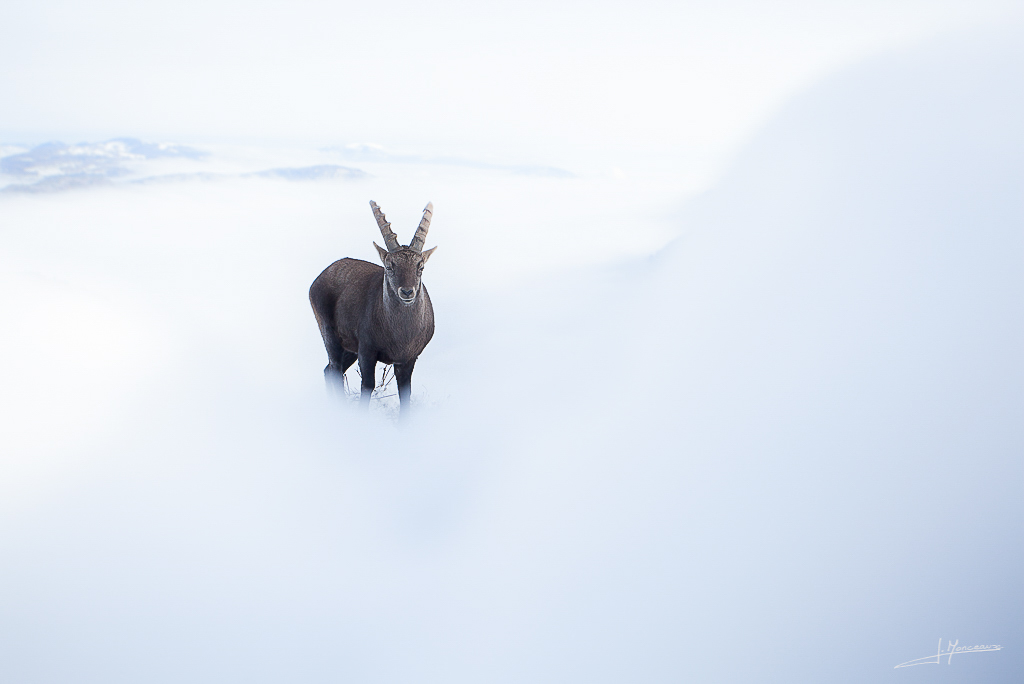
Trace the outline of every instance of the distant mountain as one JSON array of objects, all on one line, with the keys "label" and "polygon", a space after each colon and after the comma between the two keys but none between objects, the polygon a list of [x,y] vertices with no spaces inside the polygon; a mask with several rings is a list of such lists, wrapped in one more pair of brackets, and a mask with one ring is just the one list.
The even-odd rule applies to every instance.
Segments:
[{"label": "distant mountain", "polygon": [[361,178],[369,176],[363,171],[358,169],[336,165],[327,164],[303,167],[275,168],[245,175],[250,177],[277,178],[292,181],[331,179],[340,178]]},{"label": "distant mountain", "polygon": [[125,162],[172,157],[196,159],[206,156],[205,152],[188,147],[169,143],[148,143],[131,138],[118,138],[98,143],[82,143],[71,145],[60,142],[51,142],[36,146],[28,151],[0,158],[0,173],[20,178],[32,179],[60,175],[66,176],[84,174],[92,176],[116,177],[129,173],[124,166]]},{"label": "distant mountain", "polygon": [[101,174],[79,173],[66,175],[50,175],[34,183],[17,183],[9,185],[0,189],[0,193],[47,193],[80,188],[112,185],[112,181],[110,177]]},{"label": "distant mountain", "polygon": [[572,172],[552,166],[503,164],[450,156],[433,156],[392,152],[379,145],[371,143],[355,143],[346,145],[328,147],[323,150],[357,162],[376,163],[423,164],[429,165],[451,166],[503,172],[519,175],[564,178],[574,177]]},{"label": "distant mountain", "polygon": [[363,178],[368,175],[360,169],[331,164],[297,167],[282,167],[245,173],[218,173],[202,170],[180,173],[146,173],[142,162],[170,158],[202,160],[210,156],[208,152],[172,143],[150,143],[131,138],[117,138],[102,142],[69,145],[61,142],[49,142],[30,149],[7,147],[15,153],[0,158],[0,173],[14,178],[15,182],[2,188],[0,192],[15,193],[44,193],[113,184],[194,181],[206,181],[236,177],[247,178],[268,178],[296,181]]},{"label": "distant mountain", "polygon": [[[228,171],[213,171],[214,167],[225,168],[224,161],[207,151],[174,143],[151,143],[132,138],[122,137],[99,142],[66,143],[48,142],[26,150],[24,146],[0,146],[0,174],[6,183],[0,182],[0,193],[47,193],[79,188],[125,184],[169,182],[195,182],[234,178],[264,178],[298,182],[364,178],[370,175],[361,169],[337,164],[319,164],[307,166],[282,166],[266,169],[244,168],[249,162],[242,162],[242,168],[237,168],[237,160],[227,164]],[[448,156],[433,156],[392,152],[373,144],[354,144],[319,150],[330,158],[374,164],[410,164],[460,167],[495,173],[560,178],[573,177],[571,172],[551,166],[505,164]],[[150,163],[168,159],[182,160],[172,164]]]}]

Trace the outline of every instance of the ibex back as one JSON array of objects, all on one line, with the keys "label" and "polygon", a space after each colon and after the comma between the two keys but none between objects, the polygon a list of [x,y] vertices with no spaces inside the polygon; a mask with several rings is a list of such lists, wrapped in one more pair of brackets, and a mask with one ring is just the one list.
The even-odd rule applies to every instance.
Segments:
[{"label": "ibex back", "polygon": [[408,246],[401,246],[377,204],[371,200],[370,204],[388,249],[375,245],[384,267],[357,259],[345,258],[331,264],[314,281],[308,294],[330,360],[324,371],[328,385],[341,389],[344,385],[344,372],[358,359],[361,378],[361,403],[367,407],[374,388],[376,363],[393,364],[402,414],[408,410],[411,392],[411,377],[417,358],[431,339],[434,331],[434,319],[430,298],[421,281],[424,266],[435,248],[423,251],[432,213],[432,203],[427,205],[413,239]]}]

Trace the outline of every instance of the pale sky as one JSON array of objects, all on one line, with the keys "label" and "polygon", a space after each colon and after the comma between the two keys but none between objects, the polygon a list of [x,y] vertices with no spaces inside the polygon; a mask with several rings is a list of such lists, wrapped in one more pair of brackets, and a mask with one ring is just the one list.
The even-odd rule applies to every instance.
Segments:
[{"label": "pale sky", "polygon": [[723,158],[787,97],[828,73],[872,54],[913,44],[945,32],[1002,21],[1019,12],[1020,3],[1003,0],[874,0],[747,2],[511,2],[371,3],[187,1],[161,4],[117,1],[70,2],[6,1],[0,11],[0,142],[76,141],[125,136],[186,142],[219,140],[314,145],[367,142],[416,151],[556,164],[628,166],[641,158],[708,160]]}]

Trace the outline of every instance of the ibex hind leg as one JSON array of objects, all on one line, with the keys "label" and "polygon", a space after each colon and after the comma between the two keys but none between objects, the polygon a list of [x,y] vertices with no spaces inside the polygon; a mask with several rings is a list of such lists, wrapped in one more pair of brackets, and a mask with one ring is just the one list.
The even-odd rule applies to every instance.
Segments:
[{"label": "ibex hind leg", "polygon": [[325,380],[328,388],[328,391],[341,398],[347,398],[348,394],[346,371],[355,361],[358,357],[355,353],[344,350],[338,350],[337,354],[329,354],[330,362],[324,369]]}]

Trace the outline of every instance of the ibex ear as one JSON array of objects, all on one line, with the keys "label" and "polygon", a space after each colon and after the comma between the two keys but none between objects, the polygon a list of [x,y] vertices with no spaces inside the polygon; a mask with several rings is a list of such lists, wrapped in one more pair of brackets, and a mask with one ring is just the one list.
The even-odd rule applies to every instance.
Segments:
[{"label": "ibex ear", "polygon": [[385,249],[381,247],[374,242],[374,245],[377,250],[380,257],[382,263],[385,263],[385,259],[389,252]]},{"label": "ibex ear", "polygon": [[421,255],[422,259],[422,263],[425,264],[428,260],[432,253],[436,250],[436,246],[428,250],[422,252]]}]

